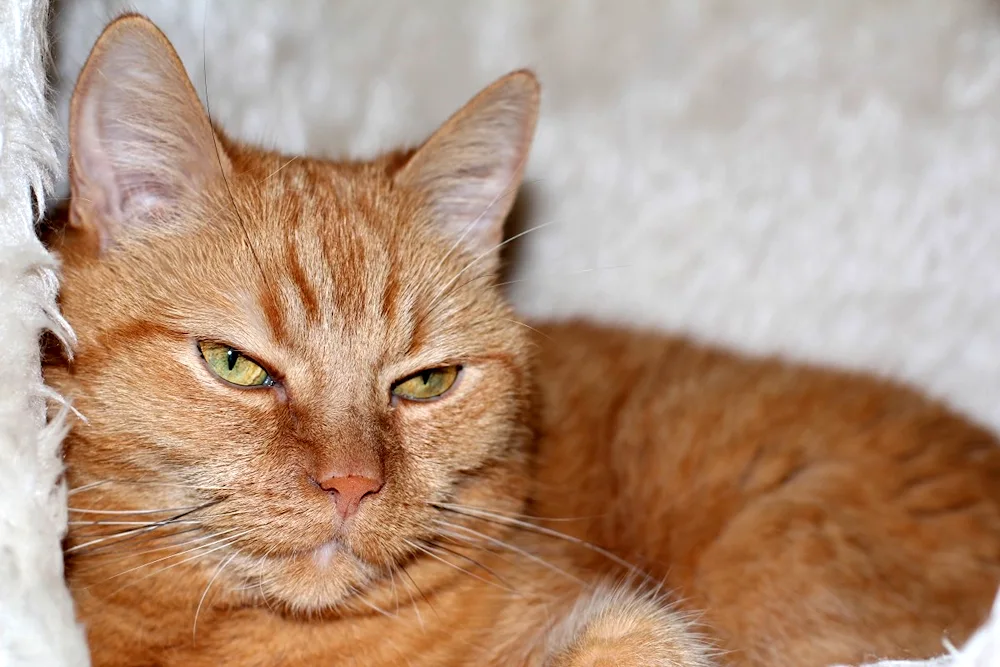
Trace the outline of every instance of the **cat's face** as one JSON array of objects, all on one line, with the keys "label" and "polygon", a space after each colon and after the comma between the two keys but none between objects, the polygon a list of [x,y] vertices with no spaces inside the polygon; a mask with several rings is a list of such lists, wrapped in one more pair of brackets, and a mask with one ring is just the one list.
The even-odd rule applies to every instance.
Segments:
[{"label": "cat's face", "polygon": [[218,550],[203,566],[221,563],[269,600],[303,611],[332,607],[417,552],[436,532],[437,502],[516,508],[524,497],[523,450],[530,385],[524,334],[495,287],[496,245],[520,175],[535,118],[538,88],[529,74],[513,74],[483,92],[412,155],[392,155],[367,163],[336,163],[265,153],[216,138],[174,53],[153,26],[133,16],[112,24],[99,41],[78,83],[72,110],[72,220],[61,249],[65,264],[63,310],[80,339],[70,371],[51,369],[49,379],[70,395],[90,424],[78,424],[68,443],[67,462],[75,485],[101,483],[74,501],[107,509],[199,508],[186,517],[192,534]]}]

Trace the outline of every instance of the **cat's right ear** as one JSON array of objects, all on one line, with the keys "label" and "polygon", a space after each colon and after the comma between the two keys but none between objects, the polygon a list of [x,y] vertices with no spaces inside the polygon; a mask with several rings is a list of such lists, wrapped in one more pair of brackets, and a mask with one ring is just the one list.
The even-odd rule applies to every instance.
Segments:
[{"label": "cat's right ear", "polygon": [[537,118],[539,102],[539,83],[531,72],[523,70],[508,74],[484,89],[448,120],[419,148],[395,177],[398,184],[421,193],[434,212],[438,228],[483,261],[483,266],[494,269],[497,263],[496,251],[503,236],[503,224],[512,206],[523,175]]},{"label": "cat's right ear", "polygon": [[149,20],[137,15],[125,15],[108,25],[96,43],[78,79],[70,107],[70,172],[73,204],[72,223],[96,233],[102,250],[136,227],[158,224],[175,211],[184,194],[196,192],[232,168],[177,54],[165,36]]}]

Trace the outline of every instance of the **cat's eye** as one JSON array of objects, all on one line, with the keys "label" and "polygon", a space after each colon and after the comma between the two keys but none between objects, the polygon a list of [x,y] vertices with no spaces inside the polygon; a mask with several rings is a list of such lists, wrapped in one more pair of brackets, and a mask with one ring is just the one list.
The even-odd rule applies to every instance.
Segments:
[{"label": "cat's eye", "polygon": [[259,364],[234,348],[220,343],[205,341],[199,341],[198,347],[209,369],[222,380],[241,387],[253,387],[272,386],[274,382],[269,373]]},{"label": "cat's eye", "polygon": [[423,401],[439,398],[455,384],[462,366],[453,365],[423,370],[395,384],[392,389],[392,395],[406,400]]}]

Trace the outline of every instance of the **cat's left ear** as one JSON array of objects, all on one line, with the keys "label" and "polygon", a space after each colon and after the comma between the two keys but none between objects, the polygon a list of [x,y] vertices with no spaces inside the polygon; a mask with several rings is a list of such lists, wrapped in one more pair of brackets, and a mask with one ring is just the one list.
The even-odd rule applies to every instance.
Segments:
[{"label": "cat's left ear", "polygon": [[538,114],[540,88],[537,79],[530,71],[522,70],[508,74],[484,89],[440,127],[415,153],[395,177],[397,184],[418,190],[432,207],[442,231],[477,257],[483,255],[490,265],[495,265],[495,257],[487,257],[503,239],[503,222],[510,211],[522,179]]},{"label": "cat's left ear", "polygon": [[161,224],[165,217],[178,215],[186,194],[196,194],[232,168],[180,60],[167,38],[146,18],[131,13],[114,20],[99,37],[77,81],[70,106],[70,168],[74,223],[96,233],[101,249],[118,242],[139,227]]}]

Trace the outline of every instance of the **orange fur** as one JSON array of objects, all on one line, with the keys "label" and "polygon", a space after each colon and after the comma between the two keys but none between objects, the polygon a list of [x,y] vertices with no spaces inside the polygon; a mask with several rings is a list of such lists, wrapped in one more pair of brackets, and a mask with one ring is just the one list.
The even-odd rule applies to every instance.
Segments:
[{"label": "orange fur", "polygon": [[[621,332],[579,323],[543,327],[538,337],[516,324],[494,281],[501,227],[520,179],[537,109],[537,85],[530,73],[514,73],[487,88],[419,148],[360,163],[289,157],[234,143],[212,128],[167,40],[141,17],[127,16],[111,24],[95,47],[74,94],[71,125],[73,195],[68,219],[49,241],[64,260],[63,311],[80,336],[73,360],[50,359],[45,378],[73,400],[84,417],[65,440],[72,515],[66,571],[98,665],[494,664],[597,665],[823,665],[881,655],[934,655],[943,632],[961,641],[983,617],[1000,574],[1000,457],[994,437],[941,407],[889,382],[767,360],[750,360],[655,334]],[[273,387],[240,390],[214,377],[198,356],[199,339],[231,344],[263,365],[277,380]],[[344,519],[319,483],[328,470],[377,469],[386,482]],[[393,384],[420,370],[461,364],[460,380],[437,400],[417,403],[394,399]],[[692,631],[691,615],[703,613],[704,639]],[[654,581],[683,599],[674,607]]]}]

